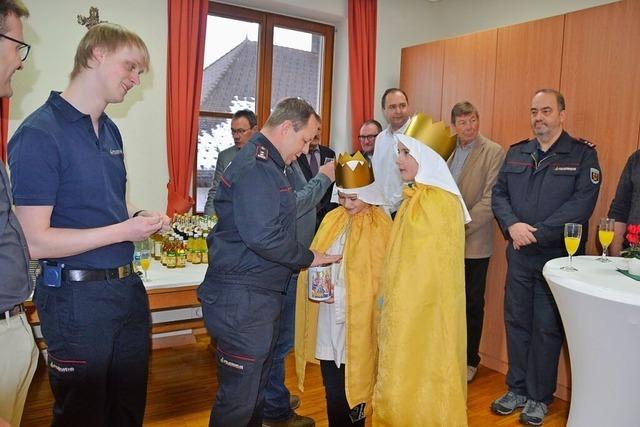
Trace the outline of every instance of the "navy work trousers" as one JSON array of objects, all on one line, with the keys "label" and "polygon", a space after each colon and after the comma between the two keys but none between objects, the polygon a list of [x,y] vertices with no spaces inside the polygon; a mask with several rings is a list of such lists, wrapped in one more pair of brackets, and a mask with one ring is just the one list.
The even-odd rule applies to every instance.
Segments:
[{"label": "navy work trousers", "polygon": [[227,285],[217,284],[213,286],[200,287],[198,294],[201,300],[205,325],[208,332],[216,344],[216,358],[218,369],[218,388],[214,405],[210,418],[210,426],[221,427],[261,427],[263,415],[264,391],[268,378],[275,346],[278,336],[279,321],[284,297],[282,293],[245,285],[235,284]]},{"label": "navy work trousers", "polygon": [[52,426],[126,426],[141,426],[143,421],[146,398],[150,341],[150,316],[147,294],[139,277],[134,274],[122,279],[86,282],[63,282],[60,287],[47,287],[42,284],[42,275],[38,279],[34,299],[41,323],[41,330],[47,345],[49,378],[55,401],[53,411]]},{"label": "navy work trousers", "polygon": [[559,357],[564,338],[564,334],[560,316],[551,291],[542,274],[544,264],[556,256],[524,254],[516,250],[509,244],[507,251],[508,266],[504,305],[505,320],[509,366],[506,382],[510,390],[533,400],[549,404],[553,399],[553,394],[556,388]]}]

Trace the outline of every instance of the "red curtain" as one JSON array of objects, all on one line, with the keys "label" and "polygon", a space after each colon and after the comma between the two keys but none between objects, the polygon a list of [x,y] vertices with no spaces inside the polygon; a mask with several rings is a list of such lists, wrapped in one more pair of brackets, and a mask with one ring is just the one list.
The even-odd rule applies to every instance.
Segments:
[{"label": "red curtain", "polygon": [[361,124],[366,120],[373,119],[375,88],[376,44],[377,12],[377,0],[349,0],[348,5],[349,49],[349,71],[351,104],[352,138],[353,149],[357,150],[361,148],[357,138]]},{"label": "red curtain", "polygon": [[9,110],[9,97],[4,97],[0,99],[0,158],[3,162],[7,162],[7,152],[8,132]]},{"label": "red curtain", "polygon": [[167,214],[171,216],[175,213],[185,213],[194,205],[194,199],[190,197],[199,124],[199,113],[203,66],[205,37],[208,8],[208,0],[168,0],[168,44],[166,125],[167,131],[167,152],[169,173]]}]

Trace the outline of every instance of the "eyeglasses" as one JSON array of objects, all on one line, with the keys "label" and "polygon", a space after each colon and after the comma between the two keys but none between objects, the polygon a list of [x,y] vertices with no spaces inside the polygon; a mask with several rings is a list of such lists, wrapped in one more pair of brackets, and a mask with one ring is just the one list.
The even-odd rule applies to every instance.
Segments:
[{"label": "eyeglasses", "polygon": [[235,129],[231,128],[231,132],[233,136],[235,134],[242,135],[250,129],[245,129],[239,128],[241,129]]},{"label": "eyeglasses", "polygon": [[18,44],[18,48],[17,49],[20,55],[21,61],[25,61],[30,51],[31,46],[28,44],[21,41],[0,33],[0,37],[7,39],[14,42]]},{"label": "eyeglasses", "polygon": [[374,142],[378,134],[374,134],[376,135],[360,135],[359,134],[358,139],[360,142],[364,142],[366,140],[369,142]]}]

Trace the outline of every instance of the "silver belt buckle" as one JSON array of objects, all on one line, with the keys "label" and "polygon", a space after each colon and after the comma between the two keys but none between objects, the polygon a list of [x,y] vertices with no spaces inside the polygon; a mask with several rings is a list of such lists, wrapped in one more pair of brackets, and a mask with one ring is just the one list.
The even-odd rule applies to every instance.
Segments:
[{"label": "silver belt buckle", "polygon": [[129,264],[122,266],[118,267],[118,278],[121,279],[126,277],[130,275],[132,270],[131,268],[131,264]]}]

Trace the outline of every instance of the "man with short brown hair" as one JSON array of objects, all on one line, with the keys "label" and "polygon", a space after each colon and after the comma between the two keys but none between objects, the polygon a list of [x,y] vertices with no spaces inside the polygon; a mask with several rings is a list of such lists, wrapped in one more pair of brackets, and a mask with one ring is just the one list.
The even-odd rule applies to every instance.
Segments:
[{"label": "man with short brown hair", "polygon": [[386,207],[391,214],[395,214],[402,201],[403,183],[396,164],[397,156],[395,134],[404,132],[408,125],[410,116],[409,101],[405,92],[399,88],[389,88],[383,94],[381,103],[384,116],[388,123],[388,127],[377,136],[375,144],[375,150],[371,161],[376,180],[380,186],[386,201]]},{"label": "man with short brown hair", "polygon": [[492,188],[504,159],[504,150],[497,144],[479,133],[479,112],[470,102],[458,102],[453,108],[451,114],[451,124],[457,134],[457,142],[455,150],[447,162],[450,170],[461,192],[462,196],[471,216],[472,221],[465,226],[465,282],[467,333],[467,381],[471,381],[475,377],[480,360],[478,352],[482,331],[484,312],[484,298],[487,271],[493,247],[493,213],[491,207]]}]

